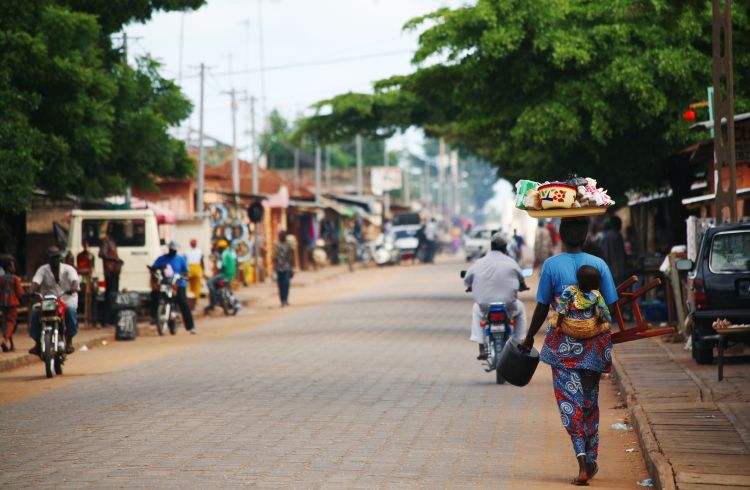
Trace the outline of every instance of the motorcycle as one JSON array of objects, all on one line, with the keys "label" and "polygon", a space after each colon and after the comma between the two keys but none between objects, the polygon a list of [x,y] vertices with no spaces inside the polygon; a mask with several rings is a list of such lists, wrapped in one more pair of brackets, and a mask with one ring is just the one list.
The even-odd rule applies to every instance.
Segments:
[{"label": "motorcycle", "polygon": [[218,302],[226,316],[232,316],[236,315],[239,309],[239,305],[231,289],[230,285],[226,279],[222,278],[217,281],[216,288],[216,293]]},{"label": "motorcycle", "polygon": [[515,321],[511,319],[507,308],[504,303],[499,302],[486,305],[479,305],[483,315],[483,318],[480,324],[484,329],[484,344],[487,357],[485,372],[496,371],[496,384],[504,384],[505,380],[497,369],[498,362],[502,351],[505,345],[512,335]]},{"label": "motorcycle", "polygon": [[63,375],[63,366],[66,359],[65,321],[66,305],[60,297],[52,294],[44,295],[36,293],[41,299],[40,312],[39,320],[41,325],[40,346],[40,358],[44,361],[46,374],[46,378],[52,378],[55,374],[59,375]]},{"label": "motorcycle", "polygon": [[[507,342],[513,335],[515,327],[515,320],[511,317],[511,313],[505,303],[501,302],[494,302],[486,305],[479,305],[482,316],[480,324],[484,331],[484,350],[487,354],[487,358],[485,366],[485,372],[490,372],[495,371],[497,384],[504,384],[505,380],[497,369],[501,353]],[[518,291],[525,291],[530,288],[522,280]],[[530,277],[533,271],[530,269],[523,269],[523,277]],[[463,280],[467,271],[463,270],[460,275]],[[471,287],[465,291],[471,293]]]},{"label": "motorcycle", "polygon": [[157,333],[161,336],[165,335],[167,328],[171,335],[176,335],[179,325],[181,317],[177,303],[177,295],[178,283],[181,276],[176,273],[169,273],[159,269],[154,270],[149,268],[154,276],[154,280],[158,282],[159,286],[159,295],[156,321]]}]

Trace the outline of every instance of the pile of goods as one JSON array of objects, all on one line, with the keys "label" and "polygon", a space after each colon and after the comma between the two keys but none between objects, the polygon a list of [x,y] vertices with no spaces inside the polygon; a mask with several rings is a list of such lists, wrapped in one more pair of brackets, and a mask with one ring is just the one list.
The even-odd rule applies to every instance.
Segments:
[{"label": "pile of goods", "polygon": [[713,323],[712,326],[714,330],[721,331],[743,330],[750,329],[750,324],[732,324],[729,320],[717,318]]},{"label": "pile of goods", "polygon": [[603,188],[598,188],[596,180],[590,178],[574,177],[565,182],[551,182],[539,183],[527,180],[519,180],[516,184],[516,199],[515,204],[517,208],[527,210],[569,209],[584,208],[606,208],[614,205],[615,203]]}]

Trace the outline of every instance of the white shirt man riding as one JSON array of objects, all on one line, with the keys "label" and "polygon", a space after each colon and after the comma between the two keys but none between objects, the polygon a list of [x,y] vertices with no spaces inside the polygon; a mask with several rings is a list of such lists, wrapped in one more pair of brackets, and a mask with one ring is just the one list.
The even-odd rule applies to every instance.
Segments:
[{"label": "white shirt man riding", "polygon": [[526,332],[526,314],[524,306],[518,298],[518,292],[523,282],[523,274],[517,262],[504,253],[508,243],[500,232],[493,234],[490,241],[491,249],[484,257],[476,261],[468,270],[464,278],[464,285],[470,289],[475,302],[472,310],[471,333],[470,340],[480,344],[480,358],[484,358],[485,354],[483,350],[484,330],[480,324],[482,317],[482,310],[480,305],[488,305],[495,302],[502,302],[507,305],[509,313],[515,320],[513,335],[519,342],[523,340]]}]

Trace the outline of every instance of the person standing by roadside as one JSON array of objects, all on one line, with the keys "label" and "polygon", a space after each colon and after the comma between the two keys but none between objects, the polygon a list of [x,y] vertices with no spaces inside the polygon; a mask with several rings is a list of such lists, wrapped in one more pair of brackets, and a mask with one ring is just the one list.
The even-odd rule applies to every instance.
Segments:
[{"label": "person standing by roadside", "polygon": [[553,253],[554,254],[560,241],[560,237],[557,228],[555,224],[552,220],[547,220],[546,227],[548,232],[552,243]]},{"label": "person standing by roadside", "polygon": [[2,331],[3,337],[1,347],[3,352],[13,352],[15,350],[12,338],[17,322],[17,318],[18,308],[25,293],[21,283],[20,277],[16,275],[15,261],[11,259],[1,263],[5,273],[0,277],[0,309],[2,312]]},{"label": "person standing by roadside", "polygon": [[287,242],[287,234],[285,230],[280,230],[278,237],[278,241],[273,248],[273,266],[277,276],[277,283],[279,291],[279,296],[282,307],[289,306],[288,299],[291,279],[293,274],[292,265],[292,248]]},{"label": "person standing by roadside", "polygon": [[626,258],[624,240],[621,233],[622,225],[622,220],[617,216],[612,216],[609,223],[609,228],[605,233],[602,240],[603,259],[607,262],[611,271],[616,285],[623,283],[627,275]]},{"label": "person standing by roadside", "polygon": [[[554,391],[563,424],[570,436],[579,466],[578,475],[570,482],[583,487],[598,472],[599,414],[598,400],[599,382],[602,374],[611,371],[611,354],[612,346],[610,329],[588,339],[578,339],[564,334],[562,330],[549,324],[539,359],[551,366]],[[591,266],[598,270],[601,277],[599,290],[610,312],[618,298],[611,272],[603,260],[581,251],[588,232],[588,220],[584,219],[563,219],[559,230],[564,252],[546,260],[543,266],[537,293],[537,303],[523,347],[529,351],[534,343],[534,336],[545,322],[551,306],[559,305],[564,288],[578,284],[577,271],[583,266]],[[578,310],[579,320],[587,320],[595,309]]]},{"label": "person standing by roadside", "polygon": [[426,223],[424,232],[427,249],[426,260],[428,263],[432,263],[436,254],[437,250],[438,226],[436,219],[433,216],[430,221]]},{"label": "person standing by roadside", "polygon": [[117,245],[113,237],[112,225],[110,223],[102,238],[98,256],[102,259],[104,272],[105,282],[104,324],[108,327],[114,327],[114,311],[112,307],[112,296],[119,291],[119,278],[123,263],[118,254],[117,249]]},{"label": "person standing by roadside", "polygon": [[204,272],[203,252],[197,245],[197,239],[190,239],[190,248],[186,249],[185,256],[187,261],[189,277],[189,288],[196,299],[196,305],[199,299],[200,301],[201,286],[201,282]]},{"label": "person standing by roadside", "polygon": [[[186,330],[192,334],[196,334],[194,322],[187,298],[186,289],[187,284],[186,278],[189,274],[186,259],[176,253],[180,247],[177,242],[171,241],[168,245],[168,253],[157,258],[151,268],[153,270],[161,269],[163,274],[179,274],[180,277],[177,283],[177,294],[176,298]],[[155,299],[158,303],[158,294],[155,298],[152,294],[152,303]],[[152,304],[152,311],[154,310]]]},{"label": "person standing by roadside", "polygon": [[552,256],[553,251],[553,247],[549,232],[545,228],[543,219],[538,221],[538,226],[535,233],[535,243],[534,247],[535,259],[535,266],[541,266],[548,258]]}]

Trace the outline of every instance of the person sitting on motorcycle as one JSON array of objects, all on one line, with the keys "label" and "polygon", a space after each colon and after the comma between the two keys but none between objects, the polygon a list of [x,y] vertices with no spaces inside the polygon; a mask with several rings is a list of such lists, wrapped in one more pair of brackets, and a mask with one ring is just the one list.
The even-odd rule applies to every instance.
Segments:
[{"label": "person sitting on motorcycle", "polygon": [[[192,334],[196,334],[194,322],[188,302],[186,291],[187,284],[186,279],[189,274],[186,260],[183,256],[176,254],[180,247],[178,243],[174,241],[170,241],[168,245],[168,253],[157,258],[151,268],[153,270],[161,269],[164,274],[166,270],[171,269],[172,273],[180,275],[177,284],[177,290],[176,301],[181,313],[186,330]],[[156,296],[156,301],[158,301],[158,292]],[[154,301],[154,297],[152,294],[152,304]],[[154,310],[152,305],[152,312]]]},{"label": "person sitting on motorcycle", "polygon": [[[39,292],[43,295],[54,295],[62,299],[66,306],[64,322],[65,326],[66,354],[74,353],[73,338],[78,332],[77,314],[79,282],[80,282],[78,274],[75,268],[62,262],[62,253],[58,247],[50,247],[47,252],[47,263],[38,268],[33,278],[29,289],[30,295]],[[36,344],[28,353],[35,355],[41,355],[40,338],[41,334],[40,309],[37,304],[31,311],[31,322],[29,334]]]},{"label": "person sitting on motorcycle", "polygon": [[481,325],[483,313],[480,305],[488,305],[492,303],[501,302],[505,304],[511,317],[515,320],[514,337],[519,342],[523,340],[526,332],[526,313],[524,305],[518,298],[518,291],[528,289],[525,284],[521,270],[517,262],[506,254],[508,242],[501,232],[495,232],[490,239],[490,251],[483,257],[472,264],[464,278],[465,285],[471,292],[475,302],[472,311],[471,333],[470,340],[479,344],[479,353],[478,360],[487,360],[487,354],[484,343],[484,330]]},{"label": "person sitting on motorcycle", "polygon": [[223,239],[217,242],[216,247],[221,259],[219,263],[219,271],[215,276],[207,281],[207,286],[209,290],[209,299],[210,303],[205,309],[206,314],[213,310],[218,302],[218,297],[217,292],[218,282],[223,279],[227,282],[228,288],[236,274],[237,264],[236,258],[230,249],[227,241]]}]

